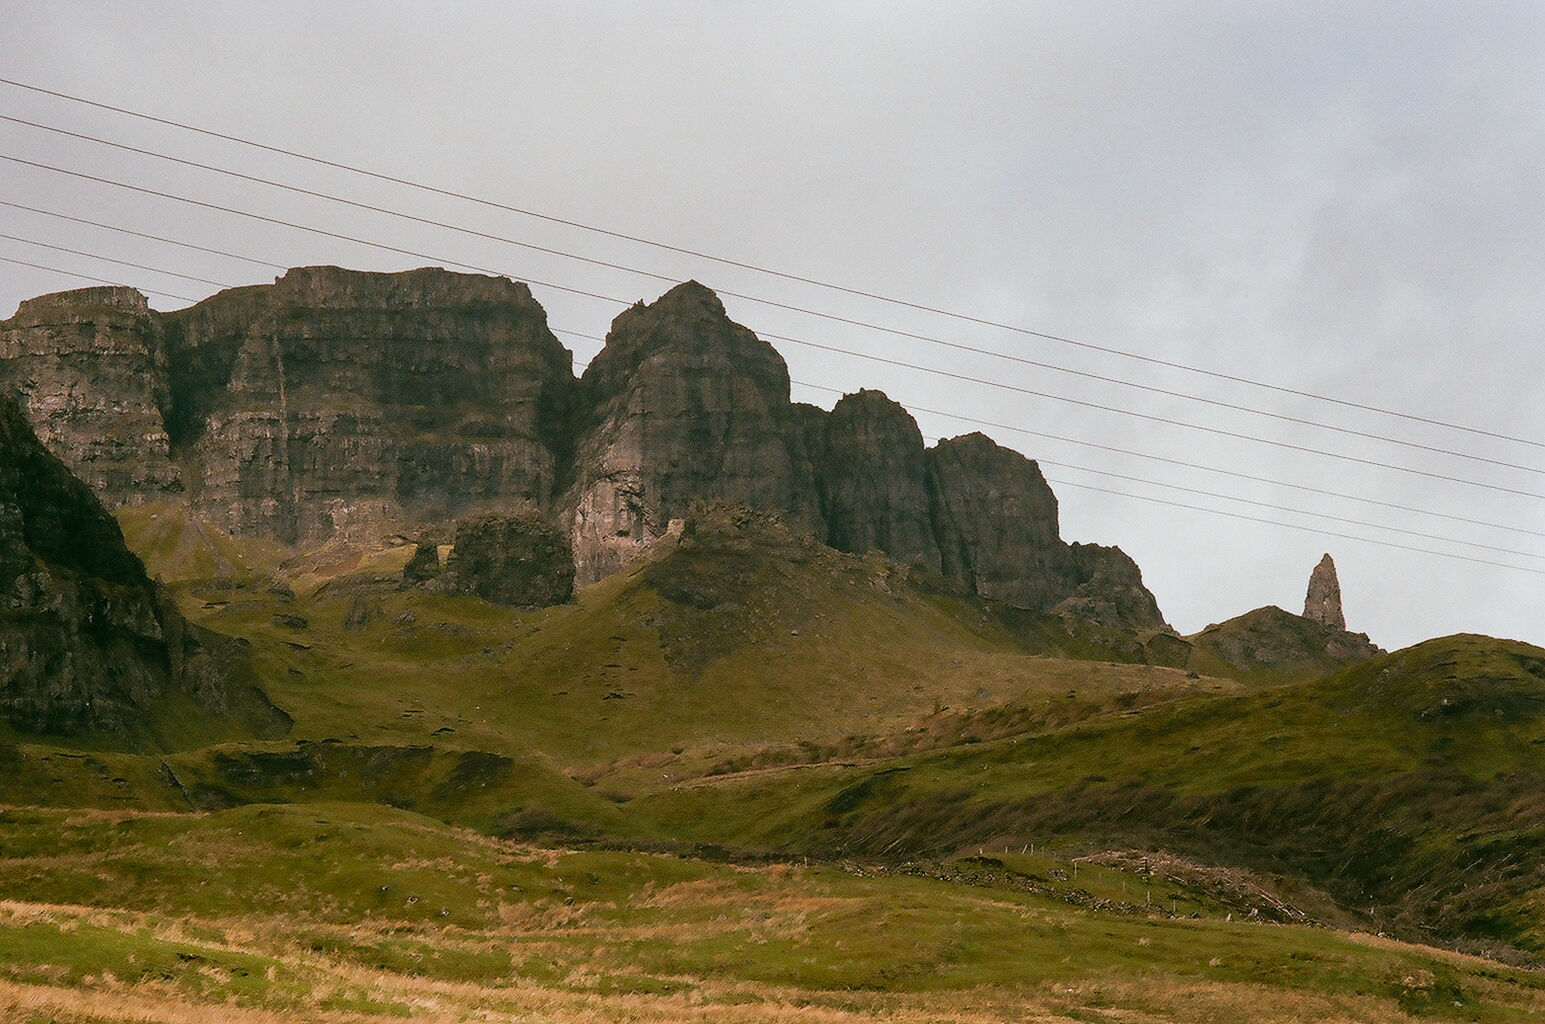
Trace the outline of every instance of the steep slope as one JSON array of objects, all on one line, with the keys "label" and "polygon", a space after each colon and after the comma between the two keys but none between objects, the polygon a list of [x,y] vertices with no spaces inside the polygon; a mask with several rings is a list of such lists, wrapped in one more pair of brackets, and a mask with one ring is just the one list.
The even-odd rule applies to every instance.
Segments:
[{"label": "steep slope", "polygon": [[150,582],[139,559],[125,548],[120,529],[88,489],[39,443],[15,402],[0,397],[0,594],[5,608],[0,620],[0,717],[13,729],[25,734],[96,735],[117,742],[164,747],[203,738],[283,734],[289,722],[256,688],[238,644],[188,625]]}]

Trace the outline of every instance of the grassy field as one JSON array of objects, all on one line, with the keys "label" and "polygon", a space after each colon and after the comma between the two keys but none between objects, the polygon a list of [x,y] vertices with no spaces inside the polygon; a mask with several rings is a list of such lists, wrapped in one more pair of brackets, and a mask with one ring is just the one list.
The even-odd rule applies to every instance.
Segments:
[{"label": "grassy field", "polygon": [[294,554],[230,539],[169,507],[125,511],[126,532],[193,621],[246,642],[262,687],[295,721],[281,741],[166,734],[155,740],[0,738],[0,1019],[25,1021],[244,1020],[862,1021],[1279,1021],[1525,1020],[1545,1009],[1545,774],[1545,650],[1483,637],[1447,637],[1324,677],[1305,677],[1313,652],[1276,675],[1202,658],[1183,670],[1131,662],[1137,647],[1100,633],[1070,638],[1055,620],[988,607],[886,561],[841,555],[772,527],[677,543],[555,608],[514,610],[398,585],[410,548]]},{"label": "grassy field", "polygon": [[187,814],[10,810],[0,814],[0,1011],[17,1020],[311,1019],[745,1021],[1248,1020],[1524,1020],[1545,1009],[1545,976],[1360,934],[1251,920],[1201,891],[1162,909],[1138,894],[1173,889],[1149,871],[1037,856],[977,857],[923,870],[851,863],[726,864],[648,852],[536,848],[453,829],[411,813],[357,804],[322,804]]}]

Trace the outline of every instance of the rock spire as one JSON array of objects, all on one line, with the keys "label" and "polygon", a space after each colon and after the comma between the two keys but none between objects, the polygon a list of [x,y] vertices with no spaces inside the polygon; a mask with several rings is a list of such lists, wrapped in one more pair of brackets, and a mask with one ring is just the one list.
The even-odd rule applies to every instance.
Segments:
[{"label": "rock spire", "polygon": [[1327,552],[1312,572],[1307,591],[1303,616],[1315,622],[1340,630],[1345,630],[1345,621],[1342,606],[1340,589],[1333,558]]}]

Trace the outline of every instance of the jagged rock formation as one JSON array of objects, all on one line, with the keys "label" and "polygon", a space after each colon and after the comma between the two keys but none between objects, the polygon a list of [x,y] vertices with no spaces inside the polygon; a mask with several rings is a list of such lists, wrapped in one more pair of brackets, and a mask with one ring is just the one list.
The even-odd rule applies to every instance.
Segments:
[{"label": "jagged rock formation", "polygon": [[[251,733],[270,736],[286,733],[290,721],[252,684],[255,677],[239,643],[187,624],[149,580],[139,559],[125,548],[119,527],[86,486],[40,444],[16,403],[0,397],[0,606],[0,717],[20,732],[69,735],[91,731],[164,746],[163,729],[187,736],[201,727],[220,731],[215,719],[234,720]],[[156,722],[156,708],[168,709],[175,722]]]},{"label": "jagged rock formation", "polygon": [[96,287],[24,300],[13,318],[0,324],[0,391],[16,396],[40,440],[99,494],[112,494],[117,503],[135,503],[175,496],[183,489],[178,468],[172,461],[164,414],[170,402],[167,367],[160,322],[139,292],[125,287]]},{"label": "jagged rock formation", "polygon": [[825,418],[820,450],[815,452],[816,478],[827,529],[827,542],[839,550],[862,554],[872,549],[882,551],[895,560],[938,572],[941,565],[939,549],[931,528],[927,459],[921,432],[909,412],[879,391],[863,390],[843,397]]},{"label": "jagged rock formation", "polygon": [[671,520],[683,518],[694,499],[721,500],[785,512],[799,526],[823,534],[808,455],[790,403],[788,368],[776,350],[727,317],[719,298],[699,283],[689,282],[675,287],[651,305],[638,304],[616,317],[603,350],[589,365],[580,381],[580,400],[585,411],[575,447],[574,479],[560,512],[571,528],[579,583],[591,583],[611,573],[668,530]]},{"label": "jagged rock formation", "polygon": [[1071,626],[1077,623],[1086,622],[1110,628],[1147,629],[1167,628],[1155,599],[1143,584],[1139,566],[1119,548],[1074,542],[1068,549],[1071,573],[1061,581],[1065,587],[1071,583],[1071,592],[1054,607],[1053,611]]},{"label": "jagged rock formation", "polygon": [[423,531],[455,518],[501,508],[515,501],[550,502],[556,475],[555,459],[572,386],[571,357],[547,329],[545,314],[523,283],[433,269],[378,275],[315,266],[290,271],[272,285],[235,289],[163,318],[171,388],[168,430],[175,447],[190,452],[201,471],[192,496],[201,513],[234,533],[266,536],[290,543],[373,539],[400,525]]},{"label": "jagged rock formation", "polygon": [[1334,563],[1329,553],[1326,553],[1311,574],[1307,591],[1303,616],[1313,621],[1337,630],[1345,630],[1345,620],[1342,608],[1341,593]]},{"label": "jagged rock formation", "polygon": [[565,602],[572,596],[575,576],[575,561],[568,536],[529,505],[510,515],[483,517],[459,524],[445,571],[436,581],[437,590],[470,593],[494,603],[520,607],[544,607]]},{"label": "jagged rock formation", "polygon": [[385,275],[316,267],[291,270],[273,284],[228,290],[183,311],[156,315],[129,289],[86,289],[33,300],[0,326],[0,377],[15,382],[56,450],[114,504],[162,498],[182,487],[201,518],[233,533],[307,545],[333,541],[369,543],[399,533],[443,544],[447,525],[532,505],[569,534],[580,584],[598,581],[644,550],[699,500],[724,501],[779,515],[787,527],[854,554],[875,550],[987,599],[1115,629],[1167,629],[1133,562],[1118,550],[1061,541],[1055,499],[1033,462],[975,433],[926,449],[911,415],[877,391],[846,395],[831,412],[790,402],[788,368],[775,349],[732,320],[711,290],[690,281],[618,315],[603,348],[579,381],[526,286],[501,279],[427,269]]}]

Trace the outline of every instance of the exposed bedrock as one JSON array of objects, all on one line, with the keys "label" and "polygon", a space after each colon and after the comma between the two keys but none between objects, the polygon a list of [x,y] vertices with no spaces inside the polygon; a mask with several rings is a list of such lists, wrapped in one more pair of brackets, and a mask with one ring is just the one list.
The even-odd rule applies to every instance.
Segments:
[{"label": "exposed bedrock", "polygon": [[[239,643],[188,624],[148,578],[138,558],[126,549],[119,527],[90,490],[38,441],[16,403],[0,396],[0,719],[21,732],[62,735],[93,731],[159,745],[170,734],[185,736],[202,728],[219,731],[223,722],[257,735],[283,735],[290,721],[264,698]],[[157,707],[171,720],[155,725]]]},{"label": "exposed bedrock", "polygon": [[824,536],[810,460],[790,402],[788,369],[777,350],[728,318],[719,299],[705,286],[691,281],[675,287],[651,305],[638,304],[615,318],[604,347],[586,370],[578,388],[582,408],[572,482],[560,511],[572,532],[578,583],[591,583],[611,573],[668,530],[671,520],[683,518],[694,500],[722,500],[785,514],[795,527]]},{"label": "exposed bedrock", "polygon": [[1163,623],[1130,558],[1060,540],[1056,500],[1034,462],[976,433],[927,448],[911,414],[877,390],[845,395],[830,412],[790,401],[789,372],[778,351],[730,318],[712,290],[690,281],[616,316],[603,348],[579,380],[527,286],[506,279],[428,269],[389,274],[314,267],[291,270],[273,284],[230,289],[174,314],[155,314],[132,289],[86,289],[29,300],[0,330],[0,380],[20,396],[44,440],[112,506],[184,494],[204,519],[236,535],[272,538],[291,544],[370,543],[396,533],[432,544],[450,543],[452,524],[532,506],[570,536],[578,585],[598,581],[630,561],[700,500],[729,502],[779,516],[789,528],[859,555],[869,550],[949,578],[971,593],[1015,606],[1146,629]]}]

